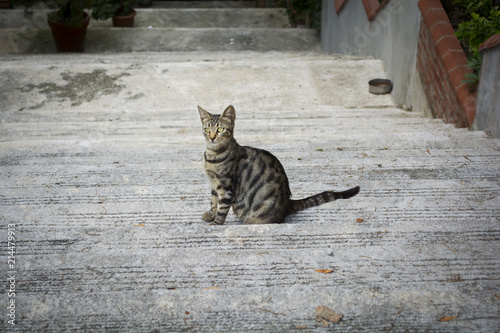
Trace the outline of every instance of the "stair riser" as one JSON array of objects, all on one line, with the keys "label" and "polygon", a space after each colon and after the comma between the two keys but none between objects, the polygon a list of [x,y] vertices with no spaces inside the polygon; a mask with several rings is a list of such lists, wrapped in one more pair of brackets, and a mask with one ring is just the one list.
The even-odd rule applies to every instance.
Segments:
[{"label": "stair riser", "polygon": [[[131,28],[116,29],[96,28],[87,30],[87,37],[84,51],[88,53],[111,52],[137,52],[208,51],[294,51],[319,50],[319,38],[314,31],[298,29],[165,29]],[[0,41],[4,46],[0,53],[55,53],[55,47],[50,30],[26,31],[22,34],[19,30],[1,29],[0,34]]]}]

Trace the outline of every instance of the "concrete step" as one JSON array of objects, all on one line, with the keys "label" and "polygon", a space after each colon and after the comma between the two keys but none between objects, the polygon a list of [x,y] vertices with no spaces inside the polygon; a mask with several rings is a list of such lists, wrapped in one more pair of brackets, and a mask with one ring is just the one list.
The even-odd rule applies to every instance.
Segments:
[{"label": "concrete step", "polygon": [[[224,8],[220,9],[137,9],[138,13],[135,18],[135,27],[174,28],[290,28],[289,20],[285,10],[281,8],[243,8],[241,9]],[[112,26],[111,20],[107,21],[94,21],[92,24],[96,26],[108,27]]]},{"label": "concrete step", "polygon": [[254,8],[257,1],[251,0],[246,0],[224,1],[189,1],[153,1],[152,6],[147,8]]},{"label": "concrete step", "polygon": [[[173,28],[94,28],[88,30],[85,45],[85,52],[90,53],[148,52],[170,52],[205,51],[209,52],[222,51],[294,51],[319,50],[319,38],[314,30],[306,29],[259,29],[237,28],[226,29],[216,28],[195,29]],[[0,53],[56,53],[51,31],[46,29],[34,31],[27,37],[15,29],[0,29],[0,41],[3,47]]]},{"label": "concrete step", "polygon": [[[110,21],[91,21],[87,34],[86,45],[86,53],[115,52],[144,52],[148,51],[161,52],[190,51],[235,51],[239,50],[268,51],[278,50],[289,51],[319,50],[319,38],[313,29],[291,29],[284,9],[231,9],[223,8],[221,9],[138,9],[136,28],[113,28]],[[46,11],[36,11],[30,19],[25,18],[22,10],[0,11],[0,54],[17,53],[55,53],[55,47],[51,33],[46,24]]]},{"label": "concrete step", "polygon": [[[0,57],[0,199],[3,239],[7,239],[7,226],[15,225],[15,259],[16,303],[22,314],[9,332],[123,331],[208,332],[361,331],[495,331],[499,327],[498,308],[500,216],[500,140],[488,139],[483,132],[471,132],[397,108],[389,95],[369,95],[367,81],[385,75],[381,60],[300,52],[200,52],[39,55],[5,55]],[[333,202],[289,216],[283,225],[241,225],[231,212],[225,226],[209,226],[199,218],[208,207],[210,193],[202,161],[204,146],[197,105],[216,113],[233,103],[237,113],[235,135],[239,143],[269,150],[280,159],[287,172],[295,199],[327,190],[361,185],[361,193],[352,199]],[[315,309],[322,304],[344,315],[341,321],[326,328],[315,320]]]},{"label": "concrete step", "polygon": [[[118,108],[156,110],[175,109],[189,109],[199,104],[212,108],[221,108],[223,104],[237,103],[241,106],[248,105],[261,109],[308,109],[324,105],[333,105],[345,108],[367,108],[396,107],[390,95],[373,95],[368,92],[368,80],[386,75],[381,61],[357,57],[326,55],[308,52],[270,52],[263,54],[256,52],[199,52],[184,53],[138,53],[62,55],[55,54],[50,56],[38,55],[29,56],[17,55],[4,56],[5,62],[3,74],[16,80],[16,84],[5,81],[0,91],[10,91],[0,97],[0,109],[5,111],[75,109],[97,109],[103,105],[113,105]],[[124,91],[120,89],[114,95],[112,87],[124,84],[132,89]],[[55,86],[45,88],[46,82],[53,82]],[[20,89],[11,90],[13,84]]]},{"label": "concrete step", "polygon": [[[289,20],[285,10],[282,8],[211,8],[164,8],[146,9],[136,8],[137,14],[135,18],[135,27],[174,28],[290,28]],[[0,29],[47,29],[47,11],[43,10],[34,10],[32,17],[25,17],[24,10],[18,9],[14,10],[0,10]],[[89,29],[96,27],[112,27],[111,19],[104,21],[99,21],[91,19]]]}]

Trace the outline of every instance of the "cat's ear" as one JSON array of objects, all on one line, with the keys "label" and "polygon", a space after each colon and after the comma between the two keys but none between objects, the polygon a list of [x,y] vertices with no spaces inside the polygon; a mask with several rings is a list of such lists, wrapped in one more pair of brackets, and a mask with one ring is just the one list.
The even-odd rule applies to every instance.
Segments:
[{"label": "cat's ear", "polygon": [[233,106],[231,105],[229,105],[224,111],[221,116],[223,118],[230,120],[232,124],[234,124],[236,115],[235,114],[235,110]]},{"label": "cat's ear", "polygon": [[212,115],[208,112],[199,106],[198,105],[198,109],[202,123],[209,121],[212,117]]}]

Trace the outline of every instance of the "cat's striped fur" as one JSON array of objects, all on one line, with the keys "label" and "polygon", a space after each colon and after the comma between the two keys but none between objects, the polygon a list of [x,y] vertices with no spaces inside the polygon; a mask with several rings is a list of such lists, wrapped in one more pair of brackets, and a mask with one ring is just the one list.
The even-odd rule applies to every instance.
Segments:
[{"label": "cat's striped fur", "polygon": [[291,213],[338,199],[347,199],[356,195],[361,190],[358,186],[342,192],[328,191],[299,200],[290,199],[291,193],[287,177],[283,167],[277,158],[267,151],[250,147],[240,146],[235,140],[233,136],[235,121],[235,109],[229,105],[221,115],[213,115],[198,106],[206,142],[206,150],[204,154],[204,167],[211,184],[211,207],[209,211],[203,214],[202,219],[208,222],[213,221],[217,224],[223,224],[231,207],[236,215],[246,224],[282,223],[286,215]]}]

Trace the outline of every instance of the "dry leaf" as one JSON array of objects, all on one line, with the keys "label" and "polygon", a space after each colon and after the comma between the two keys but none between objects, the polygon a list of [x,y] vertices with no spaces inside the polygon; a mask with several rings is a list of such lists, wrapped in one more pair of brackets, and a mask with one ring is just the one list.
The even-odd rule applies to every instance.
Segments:
[{"label": "dry leaf", "polygon": [[355,221],[358,223],[360,223],[364,221],[363,218],[359,218]]},{"label": "dry leaf", "polygon": [[321,273],[328,274],[334,271],[332,270],[334,269],[319,269],[315,270],[316,272]]},{"label": "dry leaf", "polygon": [[145,224],[143,223],[141,223],[133,226],[137,227],[145,227]]},{"label": "dry leaf", "polygon": [[316,319],[316,321],[323,323],[324,326],[327,326],[329,324],[327,321],[334,323],[338,323],[342,318],[343,316],[344,315],[335,313],[336,312],[327,307],[323,306],[318,306],[315,311]]},{"label": "dry leaf", "polygon": [[455,319],[459,317],[457,316],[444,316],[440,318],[439,321],[442,322],[447,322]]}]

